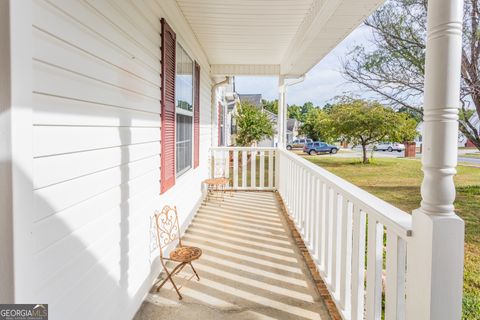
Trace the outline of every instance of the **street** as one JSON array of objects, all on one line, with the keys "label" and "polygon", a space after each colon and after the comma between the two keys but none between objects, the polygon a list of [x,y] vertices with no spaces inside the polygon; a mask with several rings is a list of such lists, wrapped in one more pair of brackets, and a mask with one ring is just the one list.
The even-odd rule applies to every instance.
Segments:
[{"label": "street", "polygon": [[[325,156],[347,158],[362,158],[362,151],[360,147],[357,147],[353,149],[340,149],[338,153],[334,154],[322,154],[319,156]],[[473,158],[463,156],[467,153],[472,153],[476,151],[469,149],[458,149],[458,162],[469,163],[477,165],[480,165],[480,158]],[[391,152],[385,151],[373,151],[373,158],[404,158],[404,152],[399,152],[395,151]],[[420,159],[422,154],[417,153],[416,158]],[[368,157],[370,157],[372,151],[368,149]],[[302,153],[301,150],[297,150],[298,153]]]}]

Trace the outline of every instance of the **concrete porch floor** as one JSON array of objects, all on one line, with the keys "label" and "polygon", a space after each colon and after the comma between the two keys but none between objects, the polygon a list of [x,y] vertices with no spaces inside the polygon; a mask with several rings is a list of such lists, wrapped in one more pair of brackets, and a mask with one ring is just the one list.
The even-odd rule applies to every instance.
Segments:
[{"label": "concrete porch floor", "polygon": [[134,320],[160,319],[164,320],[203,319],[330,319],[327,309],[324,302],[317,291],[309,270],[294,240],[275,193],[271,192],[233,192],[232,196],[226,195],[224,202],[210,200],[203,204],[183,238],[184,244],[201,247],[204,255],[193,264],[202,279],[198,282],[188,267],[175,277],[176,284],[180,286],[183,300],[178,300],[178,296],[170,283],[165,284],[157,294],[154,287],[135,316]]}]

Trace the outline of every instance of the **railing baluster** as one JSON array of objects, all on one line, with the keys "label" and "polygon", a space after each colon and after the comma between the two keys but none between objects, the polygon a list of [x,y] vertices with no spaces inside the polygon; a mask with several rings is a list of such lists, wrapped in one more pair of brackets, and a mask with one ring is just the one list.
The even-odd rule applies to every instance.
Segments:
[{"label": "railing baluster", "polygon": [[320,225],[319,227],[320,215],[319,213],[320,209],[320,181],[316,176],[314,179],[314,195],[313,199],[314,201],[314,205],[312,210],[313,214],[312,231],[313,236],[312,238],[313,246],[312,251],[314,257],[317,261],[319,257],[319,253]]},{"label": "railing baluster", "polygon": [[294,188],[293,193],[293,218],[295,223],[297,223],[298,205],[299,207],[298,194],[299,194],[298,185],[299,180],[298,177],[298,166],[299,165],[295,164],[293,166],[293,174],[294,178],[293,183]]},{"label": "railing baluster", "polygon": [[225,178],[229,178],[230,176],[230,152],[228,149],[225,153]]},{"label": "railing baluster", "polygon": [[351,312],[351,320],[363,320],[364,312],[364,283],[365,261],[365,236],[366,214],[354,203],[353,220],[353,237],[352,260],[352,271]]},{"label": "railing baluster", "polygon": [[239,167],[238,158],[238,152],[239,151],[235,150],[233,152],[233,176],[233,188],[237,189],[238,187],[238,165]]},{"label": "railing baluster", "polygon": [[308,246],[311,250],[312,246],[312,232],[311,228],[312,224],[313,210],[314,205],[313,202],[314,196],[313,183],[314,177],[311,175],[307,175],[307,200],[308,204],[306,214],[306,238],[308,245]]},{"label": "railing baluster", "polygon": [[331,190],[329,185],[325,183],[325,193],[326,191],[325,198],[325,223],[324,230],[325,234],[324,253],[325,251],[324,260],[324,271],[327,278],[330,278],[331,274],[330,273],[330,264],[331,258],[330,260],[331,251],[330,247],[331,241],[331,205],[330,200]]},{"label": "railing baluster", "polygon": [[254,150],[252,150],[251,153],[251,186],[252,188],[256,188],[256,164],[257,152]]},{"label": "railing baluster", "polygon": [[367,319],[381,319],[382,297],[382,274],[383,252],[383,225],[377,222],[373,216],[369,214],[368,219],[368,232],[367,255],[367,292],[366,309]]},{"label": "railing baluster", "polygon": [[274,183],[273,179],[274,175],[274,162],[273,160],[274,154],[272,150],[269,151],[268,160],[268,186],[269,188],[273,188]]},{"label": "railing baluster", "polygon": [[247,186],[247,157],[248,155],[246,150],[242,151],[242,188],[246,188]]},{"label": "railing baluster", "polygon": [[325,270],[325,247],[326,239],[325,234],[326,236],[325,227],[325,217],[326,191],[326,185],[322,180],[321,182],[321,194],[320,201],[321,199],[320,208],[320,218],[319,222],[320,227],[319,231],[320,231],[319,247],[320,253],[320,268],[323,273]]},{"label": "railing baluster", "polygon": [[351,214],[349,203],[345,196],[342,196],[341,229],[341,242],[340,265],[341,263],[340,272],[340,307],[348,313],[350,308],[350,300],[351,286],[350,288],[351,280],[351,269],[352,227],[352,212]]},{"label": "railing baluster", "polygon": [[332,274],[331,279],[331,287],[334,294],[336,294],[338,290],[337,289],[337,276],[338,272],[337,271],[338,265],[337,261],[338,257],[337,252],[337,245],[339,233],[338,230],[338,201],[339,199],[337,191],[333,188],[332,219],[332,241],[331,260],[332,266],[331,270]]},{"label": "railing baluster", "polygon": [[300,185],[300,202],[301,206],[300,213],[300,221],[299,219],[300,225],[300,231],[304,238],[305,236],[305,215],[307,202],[305,181],[307,176],[305,168],[301,168],[301,179],[302,183]]},{"label": "railing baluster", "polygon": [[406,250],[406,241],[387,228],[386,265],[385,303],[385,320],[400,320],[405,318],[405,288]]},{"label": "railing baluster", "polygon": [[[264,151],[260,151],[260,175],[259,180],[260,178],[259,184],[260,188],[263,188],[264,186],[264,179],[265,163]],[[285,186],[285,181],[282,179],[283,186]]]}]

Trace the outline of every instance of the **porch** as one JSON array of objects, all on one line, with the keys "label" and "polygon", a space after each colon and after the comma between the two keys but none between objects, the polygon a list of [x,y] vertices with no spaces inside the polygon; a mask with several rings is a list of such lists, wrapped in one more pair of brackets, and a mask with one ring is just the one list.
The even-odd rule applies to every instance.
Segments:
[{"label": "porch", "polygon": [[174,278],[176,283],[182,286],[181,292],[184,298],[180,301],[170,282],[157,293],[153,287],[135,318],[136,320],[159,319],[270,319],[329,319],[327,309],[317,290],[309,269],[293,237],[282,206],[274,192],[251,192],[240,191],[225,195],[224,202],[214,197],[203,204],[183,237],[183,243],[202,248],[204,254],[194,265],[201,278],[199,282],[193,278],[189,281],[193,274],[188,267]]},{"label": "porch", "polygon": [[[197,263],[201,278],[200,282],[192,280],[183,284],[187,299],[179,303],[174,290],[162,289],[158,294],[152,290],[137,315],[137,319],[149,319],[157,316],[185,319],[193,313],[205,313],[205,318],[235,314],[241,319],[263,318],[288,319],[324,319],[334,315],[349,319],[377,319],[383,316],[387,319],[403,319],[406,311],[406,261],[409,239],[412,234],[412,216],[287,150],[274,148],[213,147],[210,154],[210,177],[225,176],[229,178],[228,190],[222,200],[218,195],[207,200],[199,210],[184,236],[186,244],[198,246],[205,250],[205,255]],[[331,314],[326,313],[325,301],[319,297],[318,286],[329,303]],[[288,221],[301,242],[294,243]],[[179,278],[189,279],[192,274],[184,273]],[[304,257],[299,251],[299,247],[304,249]],[[312,281],[312,274],[318,282]]]}]

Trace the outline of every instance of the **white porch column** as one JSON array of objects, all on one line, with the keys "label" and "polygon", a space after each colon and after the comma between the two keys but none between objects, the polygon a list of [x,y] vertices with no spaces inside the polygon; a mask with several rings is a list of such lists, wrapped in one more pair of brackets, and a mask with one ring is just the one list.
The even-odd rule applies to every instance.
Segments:
[{"label": "white porch column", "polygon": [[286,97],[285,90],[286,92],[285,80],[283,76],[279,76],[279,89],[278,112],[277,130],[278,142],[278,147],[284,148],[286,145],[286,119],[285,115],[286,111]]},{"label": "white porch column", "polygon": [[462,300],[464,233],[464,222],[454,213],[455,188],[453,177],[456,173],[457,157],[458,116],[462,33],[463,0],[436,0],[428,2],[428,15],[424,110],[424,136],[422,161],[424,174],[421,190],[422,198],[421,207],[413,212],[413,236],[408,247],[407,270],[407,319],[461,319]]}]

